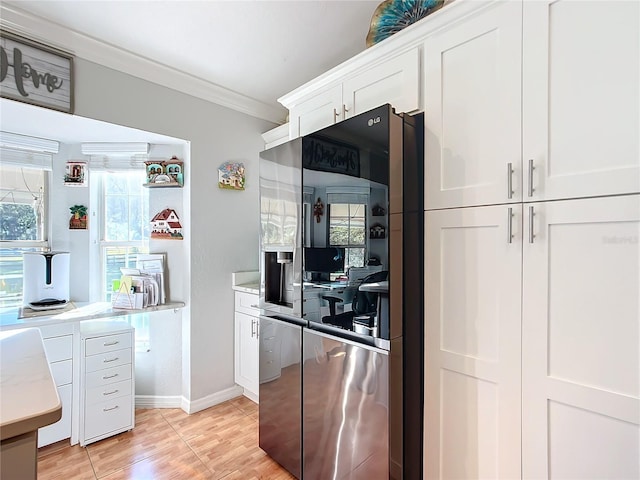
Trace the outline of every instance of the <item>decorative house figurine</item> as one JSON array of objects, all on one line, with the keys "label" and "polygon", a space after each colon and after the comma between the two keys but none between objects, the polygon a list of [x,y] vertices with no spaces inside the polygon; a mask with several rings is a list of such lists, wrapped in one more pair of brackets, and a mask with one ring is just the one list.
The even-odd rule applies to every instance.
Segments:
[{"label": "decorative house figurine", "polygon": [[184,183],[183,168],[183,162],[178,160],[174,155],[170,160],[166,161],[150,160],[145,162],[147,175],[146,182],[143,186],[148,187],[183,187]]},{"label": "decorative house figurine", "polygon": [[181,231],[182,227],[178,216],[174,209],[166,208],[154,216],[151,221],[151,239],[165,239],[182,240],[183,236]]},{"label": "decorative house figurine", "polygon": [[219,182],[218,184],[221,189],[244,190],[245,186],[245,168],[243,163],[235,162],[224,162],[218,169]]},{"label": "decorative house figurine", "polygon": [[86,162],[68,161],[70,162],[66,162],[65,170],[64,183],[67,186],[80,186],[84,187],[87,186]]},{"label": "decorative house figurine", "polygon": [[69,224],[69,229],[76,230],[83,230],[87,229],[87,207],[83,205],[75,205],[69,208],[72,215]]}]

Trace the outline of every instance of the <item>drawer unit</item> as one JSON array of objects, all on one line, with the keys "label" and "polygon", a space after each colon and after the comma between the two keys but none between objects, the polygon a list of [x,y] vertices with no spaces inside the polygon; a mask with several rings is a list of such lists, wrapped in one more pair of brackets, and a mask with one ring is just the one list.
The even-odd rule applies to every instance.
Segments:
[{"label": "drawer unit", "polygon": [[133,342],[134,329],[128,324],[123,322],[86,322],[88,325],[81,325],[81,373],[80,432],[79,439],[82,446],[125,431],[132,430],[135,420],[134,409],[135,386]]},{"label": "drawer unit", "polygon": [[45,352],[62,405],[62,416],[60,420],[38,430],[38,447],[42,447],[71,437],[71,444],[75,442],[75,434],[72,434],[72,428],[74,412],[74,404],[73,397],[74,387],[73,383],[74,369],[73,353],[74,349],[74,334],[77,330],[77,323],[62,323],[38,327],[42,336]]},{"label": "drawer unit", "polygon": [[235,291],[234,336],[234,375],[236,384],[244,388],[244,395],[256,402],[258,398],[259,382],[258,375],[258,336],[260,311],[258,307],[259,297],[258,293],[251,293]]}]

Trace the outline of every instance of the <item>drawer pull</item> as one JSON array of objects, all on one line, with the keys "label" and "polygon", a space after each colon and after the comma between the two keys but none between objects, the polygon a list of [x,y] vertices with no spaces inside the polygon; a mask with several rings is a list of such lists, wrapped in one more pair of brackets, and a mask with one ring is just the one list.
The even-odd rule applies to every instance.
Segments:
[{"label": "drawer pull", "polygon": [[103,363],[107,363],[119,360],[119,357],[115,357],[111,359],[105,359],[104,358]]},{"label": "drawer pull", "polygon": [[102,377],[103,380],[106,379],[114,378],[118,376],[118,373],[116,373],[112,375],[106,375]]},{"label": "drawer pull", "polygon": [[103,396],[111,395],[116,393],[120,390],[117,389],[115,390],[114,390],[110,392],[103,392]]},{"label": "drawer pull", "polygon": [[116,406],[109,408],[103,408],[103,412],[111,411],[119,408],[117,404]]},{"label": "drawer pull", "polygon": [[107,342],[103,343],[103,346],[111,346],[116,345],[120,342],[116,340],[117,341]]}]

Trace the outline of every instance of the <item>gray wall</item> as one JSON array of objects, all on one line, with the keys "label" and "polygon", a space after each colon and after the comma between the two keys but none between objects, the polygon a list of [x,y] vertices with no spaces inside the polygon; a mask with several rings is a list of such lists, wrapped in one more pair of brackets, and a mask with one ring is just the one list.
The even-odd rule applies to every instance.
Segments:
[{"label": "gray wall", "polygon": [[[179,298],[189,303],[182,316],[182,391],[153,393],[163,395],[182,395],[189,401],[198,400],[233,386],[233,296],[231,288],[231,272],[258,269],[258,152],[264,148],[260,133],[275,127],[272,123],[243,114],[81,59],[75,59],[75,111],[77,115],[185,139],[191,142],[190,162],[186,166],[191,195],[185,202],[185,211],[190,211],[183,220],[190,226],[187,249],[191,253],[183,274],[189,277],[190,288],[189,297]],[[242,161],[246,168],[246,190],[241,192],[218,189],[217,168],[223,161]],[[145,382],[145,393],[150,394],[154,382]],[[151,339],[163,334],[155,329]],[[175,358],[175,352],[167,352],[168,358]]]}]

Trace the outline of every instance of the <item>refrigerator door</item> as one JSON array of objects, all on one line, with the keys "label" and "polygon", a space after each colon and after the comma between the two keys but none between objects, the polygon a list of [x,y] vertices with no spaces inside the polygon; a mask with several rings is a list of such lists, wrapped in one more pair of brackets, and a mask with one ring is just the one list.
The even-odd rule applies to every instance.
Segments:
[{"label": "refrigerator door", "polygon": [[369,480],[389,480],[388,405],[389,394],[388,389],[389,359],[387,351],[366,346],[324,333],[303,328],[303,382],[305,387],[303,393],[303,474],[305,480],[325,480],[365,478]]},{"label": "refrigerator door", "polygon": [[301,376],[302,322],[298,321],[261,316],[259,335],[259,447],[297,478],[301,479]]}]

